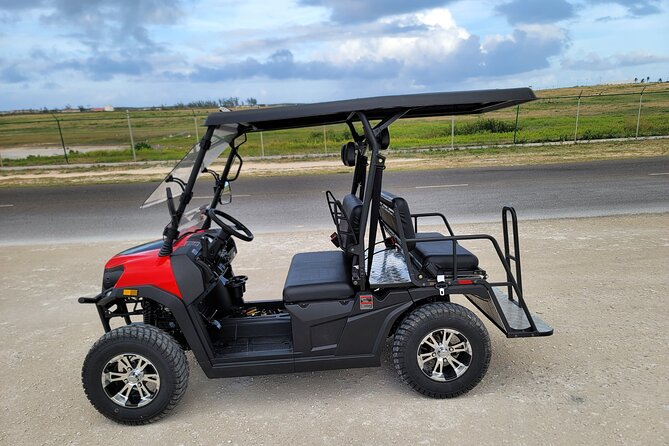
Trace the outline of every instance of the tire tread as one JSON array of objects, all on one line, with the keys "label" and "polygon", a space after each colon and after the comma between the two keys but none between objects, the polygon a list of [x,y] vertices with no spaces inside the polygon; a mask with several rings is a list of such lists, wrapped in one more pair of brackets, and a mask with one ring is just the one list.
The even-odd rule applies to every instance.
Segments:
[{"label": "tire tread", "polygon": [[[453,398],[468,392],[474,388],[480,382],[487,371],[491,357],[490,340],[488,332],[480,319],[471,311],[463,306],[448,302],[436,302],[423,305],[412,311],[402,322],[396,331],[392,346],[392,360],[396,370],[403,382],[419,393],[434,398]],[[405,362],[407,358],[407,350],[408,339],[421,325],[431,320],[445,317],[457,318],[467,321],[483,334],[483,342],[489,347],[485,349],[484,364],[479,376],[465,387],[455,392],[434,392],[421,386],[411,375]]]},{"label": "tire tread", "polygon": [[[87,354],[82,371],[82,380],[85,394],[93,406],[105,416],[117,422],[128,425],[143,425],[152,423],[163,418],[175,408],[187,390],[189,374],[188,362],[184,351],[173,337],[154,326],[141,324],[134,324],[120,327],[112,330],[98,339]],[[92,355],[99,349],[104,347],[108,344],[128,340],[138,341],[153,349],[165,358],[174,371],[175,387],[168,404],[160,413],[150,418],[138,420],[130,420],[119,418],[107,413],[93,398],[84,378],[89,371]]]}]

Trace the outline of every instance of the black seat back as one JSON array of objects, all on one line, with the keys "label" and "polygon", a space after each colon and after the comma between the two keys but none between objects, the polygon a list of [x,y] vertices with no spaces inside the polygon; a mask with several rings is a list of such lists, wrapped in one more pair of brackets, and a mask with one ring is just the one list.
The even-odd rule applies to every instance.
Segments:
[{"label": "black seat back", "polygon": [[338,228],[340,239],[341,247],[346,254],[351,254],[351,253],[349,248],[356,245],[360,227],[360,223],[363,207],[362,201],[355,194],[347,194],[342,201],[342,208],[346,218],[341,220],[340,221],[340,225],[347,225],[346,219],[351,227],[342,228]]},{"label": "black seat back", "polygon": [[[382,224],[395,235],[400,238],[409,239],[414,239],[416,236],[412,222],[411,215],[408,204],[403,198],[386,191],[381,191],[381,206],[379,211]],[[409,251],[413,250],[415,246],[415,242],[409,242],[406,247]]]}]

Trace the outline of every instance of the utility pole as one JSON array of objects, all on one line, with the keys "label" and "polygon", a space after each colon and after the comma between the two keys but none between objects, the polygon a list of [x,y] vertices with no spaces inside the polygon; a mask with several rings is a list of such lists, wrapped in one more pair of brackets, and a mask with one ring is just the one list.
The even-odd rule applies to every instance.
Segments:
[{"label": "utility pole", "polygon": [[131,125],[129,110],[126,109],[126,114],[129,132],[130,139],[133,158],[133,162],[136,162],[136,157],[134,140]]},{"label": "utility pole", "polygon": [[639,138],[638,137],[640,121],[640,117],[642,102],[643,93],[646,88],[646,86],[644,86],[640,94],[639,105],[638,110],[637,121],[635,139]]},{"label": "utility pole", "polygon": [[61,145],[62,148],[64,153],[64,156],[66,164],[69,164],[69,161],[65,145],[61,127],[60,123],[57,117],[52,113],[51,114],[56,122],[58,127],[60,137]]}]

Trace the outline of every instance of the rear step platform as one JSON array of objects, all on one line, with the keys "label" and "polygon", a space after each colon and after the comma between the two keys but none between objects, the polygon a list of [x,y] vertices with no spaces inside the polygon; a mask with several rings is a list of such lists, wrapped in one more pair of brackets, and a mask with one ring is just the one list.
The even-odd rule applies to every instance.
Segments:
[{"label": "rear step platform", "polygon": [[[543,321],[540,317],[535,314],[530,312],[530,316],[536,329],[534,329],[518,300],[509,298],[506,292],[500,287],[491,287],[492,292],[490,300],[484,299],[477,295],[465,295],[468,299],[505,333],[508,338],[526,337],[549,336],[553,334],[553,328]],[[495,299],[494,304],[491,300]]]}]

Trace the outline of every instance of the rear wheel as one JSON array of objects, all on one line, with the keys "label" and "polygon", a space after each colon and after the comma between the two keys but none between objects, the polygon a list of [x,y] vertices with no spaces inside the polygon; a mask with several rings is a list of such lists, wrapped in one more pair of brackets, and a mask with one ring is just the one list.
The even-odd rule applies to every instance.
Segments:
[{"label": "rear wheel", "polygon": [[458,396],[472,389],[481,381],[487,370],[491,355],[490,342],[488,332],[478,317],[469,310],[457,304],[440,302],[425,305],[415,310],[407,316],[398,329],[393,342],[392,354],[395,367],[402,380],[418,392],[431,397],[446,398]]},{"label": "rear wheel", "polygon": [[186,356],[177,342],[169,335],[154,327],[145,325],[132,325],[118,328],[103,335],[93,346],[85,359],[82,371],[82,378],[84,390],[92,405],[105,416],[115,421],[125,424],[147,424],[161,418],[174,408],[183,396],[187,387],[189,372]]}]

